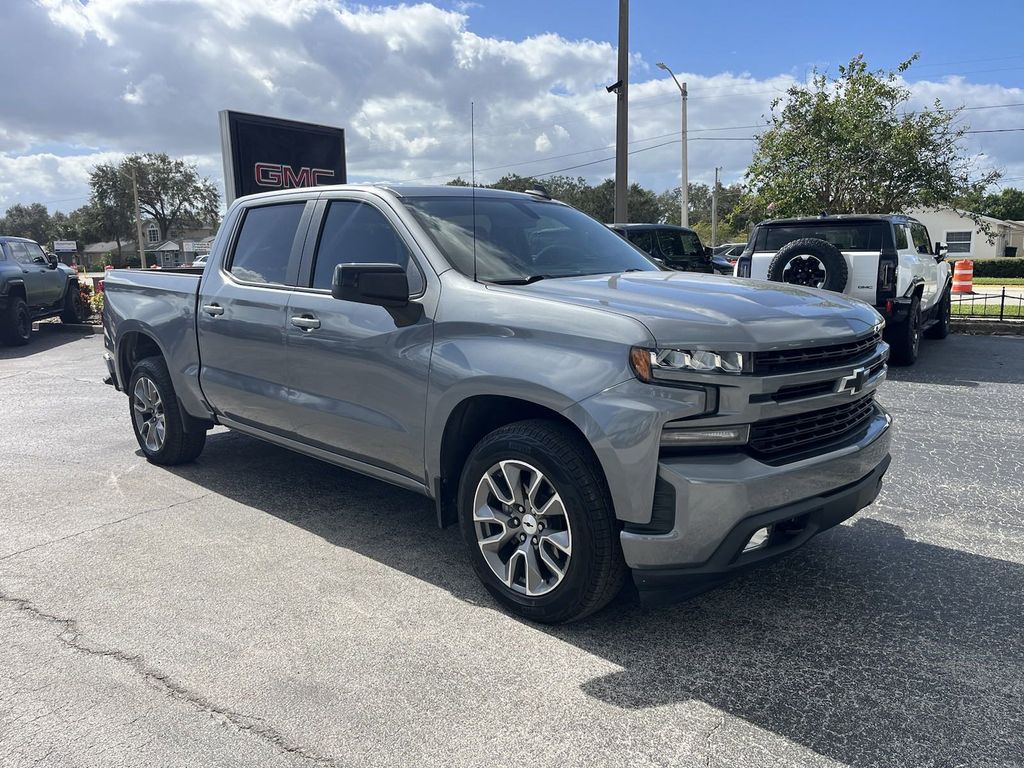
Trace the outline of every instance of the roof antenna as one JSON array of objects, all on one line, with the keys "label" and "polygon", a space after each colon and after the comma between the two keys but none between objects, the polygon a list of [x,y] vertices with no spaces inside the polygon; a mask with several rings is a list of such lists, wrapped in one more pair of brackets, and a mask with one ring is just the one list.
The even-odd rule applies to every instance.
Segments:
[{"label": "roof antenna", "polygon": [[475,196],[476,181],[475,180],[475,121],[474,102],[471,101],[471,199],[472,230],[473,244],[473,280],[477,282],[477,258],[476,229],[477,223],[476,219]]}]

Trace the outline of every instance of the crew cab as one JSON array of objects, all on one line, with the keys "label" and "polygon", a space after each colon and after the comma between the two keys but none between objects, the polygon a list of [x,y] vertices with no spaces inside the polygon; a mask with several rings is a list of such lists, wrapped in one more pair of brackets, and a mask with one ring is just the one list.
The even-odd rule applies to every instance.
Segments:
[{"label": "crew cab", "polygon": [[25,345],[30,341],[33,321],[58,316],[66,323],[80,323],[87,313],[80,293],[77,272],[59,262],[55,256],[48,256],[36,241],[20,237],[0,236],[0,341],[11,346]]},{"label": "crew cab", "polygon": [[661,270],[642,253],[590,217],[543,194],[451,187],[350,186],[270,192],[240,199],[229,208],[204,270],[112,270],[105,279],[104,356],[114,385],[129,396],[127,414],[142,452],[154,464],[172,465],[196,459],[216,424],[432,497],[439,525],[459,524],[473,568],[492,595],[512,611],[542,623],[575,620],[605,606],[631,580],[643,598],[659,599],[694,593],[795,548],[873,502],[889,462],[890,418],[873,397],[887,371],[881,317],[866,304],[810,288]]},{"label": "crew cab", "polygon": [[921,335],[941,340],[949,334],[951,303],[951,273],[937,242],[933,248],[926,227],[916,219],[901,215],[838,215],[771,220],[758,224],[736,266],[736,275],[815,287],[843,293],[873,305],[886,319],[885,338],[891,346],[893,364],[910,365],[917,360]]}]

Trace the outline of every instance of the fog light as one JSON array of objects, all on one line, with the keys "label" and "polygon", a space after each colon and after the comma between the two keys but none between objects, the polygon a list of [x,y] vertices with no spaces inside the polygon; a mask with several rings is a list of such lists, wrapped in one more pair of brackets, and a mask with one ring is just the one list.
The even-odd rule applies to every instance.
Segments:
[{"label": "fog light", "polygon": [[743,553],[763,548],[767,545],[771,534],[772,526],[766,526],[756,530],[750,537],[743,549]]},{"label": "fog light", "polygon": [[711,446],[742,445],[748,442],[750,425],[698,428],[681,428],[670,422],[665,425],[660,440],[661,447],[683,447],[704,445]]}]

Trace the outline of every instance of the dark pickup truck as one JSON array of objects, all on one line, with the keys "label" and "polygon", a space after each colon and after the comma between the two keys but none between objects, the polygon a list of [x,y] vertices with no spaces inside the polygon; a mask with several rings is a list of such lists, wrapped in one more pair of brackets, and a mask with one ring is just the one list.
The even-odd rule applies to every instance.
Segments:
[{"label": "dark pickup truck", "polygon": [[68,323],[80,323],[87,312],[80,293],[77,273],[52,256],[48,256],[36,242],[25,238],[0,236],[0,341],[8,345],[25,345],[31,340],[32,321],[55,316]]}]

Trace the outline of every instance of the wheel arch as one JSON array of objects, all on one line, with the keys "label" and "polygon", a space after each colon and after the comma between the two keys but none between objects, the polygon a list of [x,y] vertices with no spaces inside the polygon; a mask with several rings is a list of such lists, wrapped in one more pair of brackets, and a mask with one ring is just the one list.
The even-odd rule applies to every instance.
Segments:
[{"label": "wheel arch", "polygon": [[[543,419],[563,425],[580,437],[598,468],[602,466],[580,427],[562,413],[532,400],[506,395],[480,394],[465,397],[448,414],[440,440],[437,473],[432,479],[432,489],[436,505],[438,525],[443,528],[457,522],[457,495],[463,467],[471,451],[482,438],[494,430],[512,423],[530,419]],[[601,477],[606,482],[602,468]]]},{"label": "wheel arch", "polygon": [[17,296],[27,301],[27,294],[23,280],[18,279],[12,280],[7,283],[7,290],[6,294],[8,297]]}]

